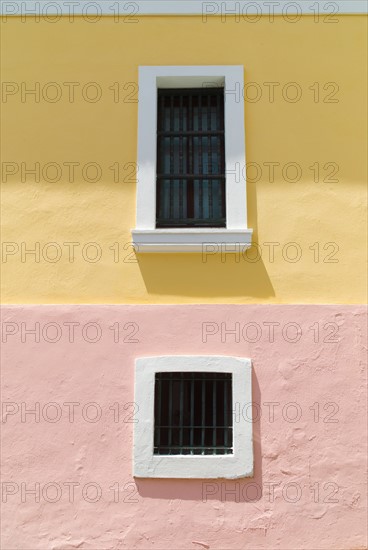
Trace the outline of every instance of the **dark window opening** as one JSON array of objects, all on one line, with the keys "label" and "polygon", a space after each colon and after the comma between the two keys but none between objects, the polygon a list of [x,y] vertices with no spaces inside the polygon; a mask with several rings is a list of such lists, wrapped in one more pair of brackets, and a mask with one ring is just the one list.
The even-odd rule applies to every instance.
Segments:
[{"label": "dark window opening", "polygon": [[154,455],[221,455],[233,453],[232,385],[232,375],[228,373],[184,372],[164,372],[155,374],[154,445]]},{"label": "dark window opening", "polygon": [[157,148],[157,184],[156,227],[226,227],[225,176],[224,109],[224,88],[200,88],[198,89],[158,89]]}]

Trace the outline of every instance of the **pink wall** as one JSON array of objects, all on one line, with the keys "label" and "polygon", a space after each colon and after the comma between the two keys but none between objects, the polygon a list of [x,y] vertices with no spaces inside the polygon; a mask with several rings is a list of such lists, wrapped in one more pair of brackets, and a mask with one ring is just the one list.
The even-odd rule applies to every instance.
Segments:
[{"label": "pink wall", "polygon": [[[247,548],[364,549],[363,534],[365,488],[363,482],[366,424],[365,400],[364,307],[354,306],[215,306],[35,306],[3,308],[3,473],[2,496],[4,549],[162,549],[183,548],[240,549]],[[251,357],[254,369],[253,388],[255,411],[262,419],[254,421],[255,478],[235,481],[167,480],[135,480],[131,477],[133,420],[140,417],[133,410],[134,357],[158,354],[219,354]],[[39,337],[25,332],[39,323]],[[40,419],[24,412],[39,407]],[[240,333],[226,335],[225,330],[237,327]],[[273,338],[268,323],[277,323]],[[72,421],[70,402],[77,403]],[[120,341],[116,343],[116,330],[120,326]],[[203,329],[210,333],[204,343]],[[93,344],[97,330],[101,339]],[[74,322],[74,340],[69,336]],[[92,421],[97,411],[102,417]],[[73,497],[70,483],[75,483]]]}]

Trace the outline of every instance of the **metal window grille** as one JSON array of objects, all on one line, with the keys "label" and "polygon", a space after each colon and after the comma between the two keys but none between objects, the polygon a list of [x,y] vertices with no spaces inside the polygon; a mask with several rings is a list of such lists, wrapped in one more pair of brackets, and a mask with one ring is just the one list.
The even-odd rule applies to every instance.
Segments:
[{"label": "metal window grille", "polygon": [[232,383],[232,373],[181,372],[164,372],[155,374],[154,446],[154,455],[221,455],[233,453]]},{"label": "metal window grille", "polygon": [[224,104],[224,88],[200,88],[198,89],[158,89],[157,153],[157,190],[156,227],[226,227],[225,186]]}]

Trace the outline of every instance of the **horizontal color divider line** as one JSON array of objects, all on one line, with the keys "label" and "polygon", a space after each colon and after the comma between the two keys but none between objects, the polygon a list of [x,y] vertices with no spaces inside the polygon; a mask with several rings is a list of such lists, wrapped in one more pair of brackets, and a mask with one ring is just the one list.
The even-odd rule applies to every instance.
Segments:
[{"label": "horizontal color divider line", "polygon": [[312,15],[329,15],[335,17],[342,14],[367,14],[367,0],[346,0],[322,1],[318,3],[314,0],[300,0],[296,1],[282,0],[252,1],[248,0],[238,1],[211,1],[185,0],[178,1],[166,0],[141,0],[137,1],[121,0],[100,0],[96,1],[82,0],[44,0],[40,1],[20,0],[4,0],[0,6],[0,13],[4,16],[42,15],[46,16],[59,15],[84,15],[90,17],[102,15],[120,16],[159,15],[193,15],[214,16],[218,15],[231,16],[231,14],[248,16],[255,15],[285,15],[290,16],[299,14]]}]

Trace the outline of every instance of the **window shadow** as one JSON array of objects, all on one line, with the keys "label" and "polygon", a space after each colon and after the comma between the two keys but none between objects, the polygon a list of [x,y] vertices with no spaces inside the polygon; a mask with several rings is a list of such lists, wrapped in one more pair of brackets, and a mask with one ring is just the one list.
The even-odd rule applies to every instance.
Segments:
[{"label": "window shadow", "polygon": [[[200,500],[205,503],[211,500],[224,502],[229,501],[240,503],[249,502],[256,502],[262,498],[262,459],[260,418],[254,418],[253,424],[254,475],[250,478],[244,478],[232,480],[228,479],[168,479],[158,478],[152,479],[136,478],[135,481],[138,493],[142,498],[146,498],[170,500],[175,499],[196,501]],[[253,402],[257,404],[261,404],[261,397],[259,384],[253,367],[252,372],[252,390]],[[257,411],[256,406],[253,414],[256,415]],[[243,414],[247,414],[244,409]]]},{"label": "window shadow", "polygon": [[[258,249],[253,247],[243,254],[241,252],[209,254],[205,252],[194,254],[159,254],[153,253],[137,254],[138,264],[148,293],[159,295],[175,295],[198,298],[249,297],[266,299],[275,296],[275,292]],[[255,185],[248,185],[247,193],[248,197],[249,227],[253,228],[253,242],[258,243],[257,204],[256,189]]]},{"label": "window shadow", "polygon": [[275,296],[274,290],[262,260],[250,264],[241,259],[239,263],[235,263],[234,255],[228,254],[226,260],[222,264],[220,254],[212,257],[206,263],[202,261],[201,254],[194,255],[184,254],[143,254],[138,256],[138,263],[148,294],[165,295],[177,295],[200,298],[243,297],[267,298]]}]

